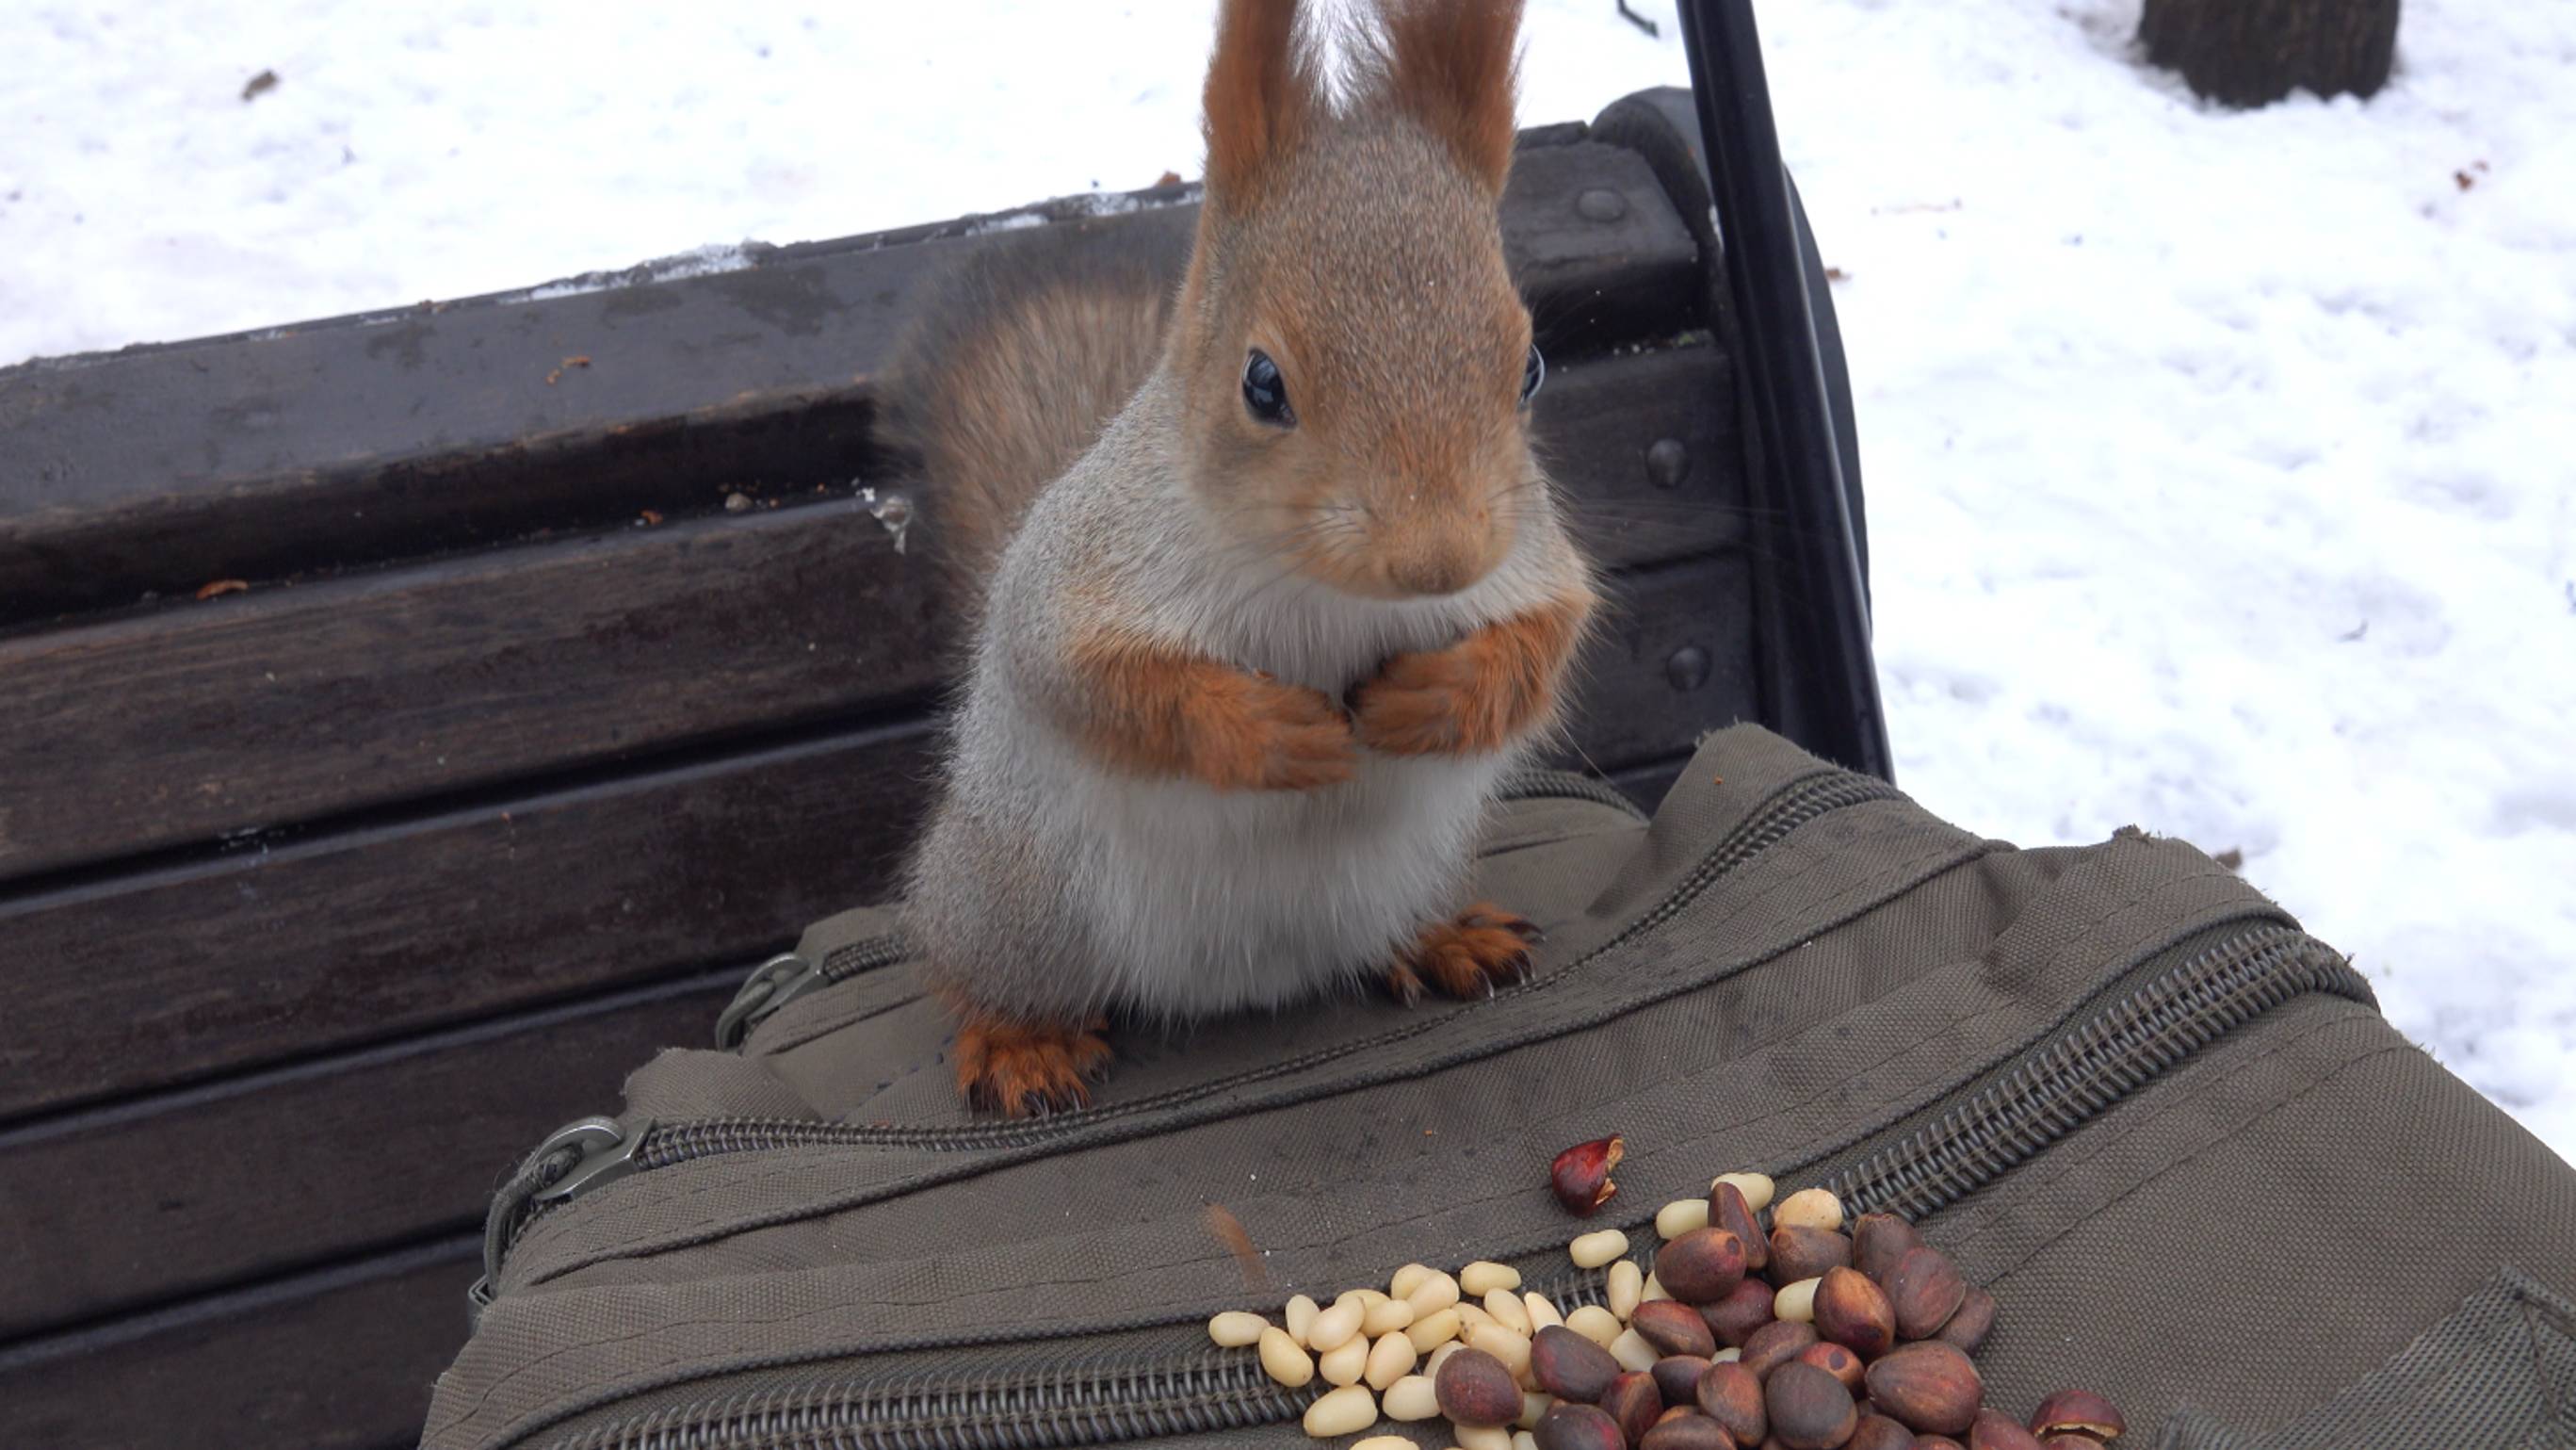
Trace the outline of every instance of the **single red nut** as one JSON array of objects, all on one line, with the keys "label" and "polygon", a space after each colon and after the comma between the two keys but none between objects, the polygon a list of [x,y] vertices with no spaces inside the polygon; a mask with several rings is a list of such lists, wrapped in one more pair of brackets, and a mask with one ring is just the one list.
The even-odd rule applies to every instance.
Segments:
[{"label": "single red nut", "polygon": [[1522,1413],[1522,1394],[1511,1369],[1495,1356],[1480,1349],[1464,1348],[1448,1355],[1434,1379],[1435,1396],[1443,1414],[1457,1424],[1473,1427],[1497,1427],[1513,1423]]},{"label": "single red nut", "polygon": [[1883,1285],[1905,1252],[1922,1244],[1922,1237],[1906,1220],[1892,1213],[1863,1214],[1852,1224],[1853,1257],[1851,1266]]},{"label": "single red nut", "polygon": [[1967,1355],[1937,1340],[1903,1345],[1867,1366],[1864,1383],[1876,1410],[1924,1434],[1955,1435],[1968,1431],[1982,1402],[1982,1379]]},{"label": "single red nut", "polygon": [[1712,1303],[1696,1306],[1718,1343],[1731,1347],[1742,1347],[1754,1332],[1775,1319],[1775,1289],[1763,1279],[1749,1276],[1725,1297]]},{"label": "single red nut", "polygon": [[1860,1417],[1852,1438],[1847,1442],[1843,1450],[1911,1450],[1915,1443],[1915,1435],[1899,1423],[1883,1415],[1864,1412]]},{"label": "single red nut", "polygon": [[1724,1228],[1708,1227],[1691,1231],[1661,1246],[1655,1258],[1655,1278],[1674,1299],[1693,1306],[1722,1299],[1742,1282],[1746,1273],[1743,1241]]},{"label": "single red nut", "polygon": [[1839,1232],[1803,1226],[1776,1227],[1770,1235],[1766,1275],[1775,1286],[1784,1286],[1810,1278],[1819,1277],[1829,1269],[1850,1264],[1852,1242]]},{"label": "single red nut", "polygon": [[1913,1450],[1966,1450],[1960,1443],[1945,1436],[1935,1435],[1925,1435],[1916,1437],[1913,1443]]},{"label": "single red nut", "polygon": [[2033,1414],[2027,1426],[2034,1434],[2044,1437],[2077,1434],[2104,1441],[2119,1437],[2125,1430],[2125,1420],[2118,1409],[2105,1397],[2089,1390],[2067,1389],[2048,1396]]},{"label": "single red nut", "polygon": [[1885,1290],[1893,1308],[1897,1332],[1908,1340],[1933,1337],[1961,1307],[1967,1288],[1966,1282],[1945,1255],[1927,1245],[1907,1250],[1890,1276]]},{"label": "single red nut", "polygon": [[1766,1265],[1768,1257],[1768,1236],[1762,1230],[1759,1219],[1741,1190],[1734,1183],[1720,1182],[1713,1187],[1710,1196],[1709,1224],[1735,1233],[1744,1244],[1748,1271],[1759,1271]]},{"label": "single red nut", "polygon": [[1772,1437],[1789,1450],[1836,1450],[1850,1437],[1857,1425],[1857,1412],[1850,1392],[1829,1373],[1801,1361],[1780,1366],[1764,1383],[1764,1400]]},{"label": "single red nut", "polygon": [[1830,1342],[1820,1342],[1801,1351],[1794,1362],[1806,1364],[1829,1373],[1851,1393],[1858,1393],[1863,1385],[1864,1367],[1861,1358],[1846,1346]]},{"label": "single red nut", "polygon": [[1997,1305],[1993,1295],[1981,1287],[1972,1287],[1967,1290],[1958,1309],[1933,1337],[1971,1355],[1975,1353],[1987,1336],[1995,1320]]},{"label": "single red nut", "polygon": [[1610,1176],[1624,1156],[1624,1138],[1615,1134],[1566,1148],[1553,1161],[1551,1176],[1555,1195],[1568,1211],[1580,1216],[1589,1216],[1614,1195],[1617,1187]]},{"label": "single red nut", "polygon": [[1530,1372],[1541,1389],[1565,1401],[1595,1403],[1622,1372],[1621,1364],[1605,1349],[1576,1331],[1560,1325],[1541,1326],[1530,1343]]},{"label": "single red nut", "polygon": [[1893,1348],[1896,1342],[1895,1312],[1888,1298],[1878,1285],[1855,1268],[1836,1267],[1824,1273],[1814,1299],[1814,1323],[1822,1338],[1850,1348],[1863,1358],[1873,1358]]},{"label": "single red nut", "polygon": [[1726,1429],[1742,1447],[1757,1447],[1768,1434],[1762,1380],[1740,1363],[1717,1363],[1703,1374],[1693,1394],[1699,1409]]},{"label": "single red nut", "polygon": [[1712,1356],[1716,1351],[1715,1336],[1699,1309],[1677,1300],[1657,1300],[1639,1303],[1630,1319],[1628,1326],[1664,1355]]},{"label": "single red nut", "polygon": [[1651,1368],[1650,1373],[1665,1405],[1692,1404],[1699,1379],[1711,1365],[1712,1361],[1703,1356],[1676,1355],[1660,1358]]},{"label": "single red nut", "polygon": [[[1627,1372],[1620,1374],[1601,1395],[1598,1405],[1619,1427],[1629,1445],[1635,1445],[1663,1413],[1667,1404],[1674,1399],[1661,1388],[1660,1362],[1655,1373]],[[1688,1403],[1697,1382],[1695,1377],[1681,1389],[1680,1402]]]},{"label": "single red nut", "polygon": [[1791,1360],[1819,1339],[1812,1325],[1802,1321],[1776,1320],[1753,1333],[1742,1348],[1740,1362],[1759,1379],[1766,1379],[1773,1370]]},{"label": "single red nut", "polygon": [[1967,1443],[1969,1450],[2042,1450],[2039,1439],[2017,1421],[1992,1409],[1981,1409],[1972,1423]]},{"label": "single red nut", "polygon": [[1533,1437],[1540,1450],[1626,1450],[1625,1438],[1617,1424],[1599,1408],[1586,1404],[1560,1403],[1549,1408],[1533,1428]]}]

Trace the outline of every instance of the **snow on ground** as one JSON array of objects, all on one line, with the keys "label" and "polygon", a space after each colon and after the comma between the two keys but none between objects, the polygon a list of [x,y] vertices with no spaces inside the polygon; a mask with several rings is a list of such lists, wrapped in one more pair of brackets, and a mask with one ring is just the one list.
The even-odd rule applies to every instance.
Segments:
[{"label": "snow on ground", "polygon": [[[1762,7],[1782,133],[1830,264],[1853,361],[1874,542],[1879,651],[1903,784],[1935,811],[2024,844],[2091,840],[2128,821],[2244,855],[2246,874],[2359,959],[2396,1023],[2572,1158],[2576,1148],[2576,444],[2576,6],[2501,0],[2408,0],[2396,82],[2369,105],[2300,99],[2250,115],[2205,109],[2130,53],[2138,0],[1776,0]],[[708,246],[827,237],[1195,171],[1194,106],[1209,0],[809,7],[752,1],[542,9],[170,0],[145,12],[35,4],[0,18],[0,362],[509,288]],[[1636,0],[1667,32],[1649,40],[1600,0],[1534,0],[1525,118],[1583,118],[1626,90],[1685,79],[1668,0]],[[280,84],[245,103],[244,82],[267,68]]]}]

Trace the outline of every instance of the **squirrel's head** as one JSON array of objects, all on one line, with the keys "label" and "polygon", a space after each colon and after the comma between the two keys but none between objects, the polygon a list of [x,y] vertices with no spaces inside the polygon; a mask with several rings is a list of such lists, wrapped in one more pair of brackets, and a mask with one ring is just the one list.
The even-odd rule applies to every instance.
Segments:
[{"label": "squirrel's head", "polygon": [[1363,0],[1366,18],[1351,28],[1349,82],[1333,95],[1296,0],[1224,0],[1205,96],[1206,196],[1168,360],[1185,393],[1189,484],[1234,542],[1345,592],[1387,600],[1448,595],[1476,583],[1503,559],[1540,480],[1527,439],[1527,403],[1542,373],[1528,314],[1505,267],[1497,208],[1514,149],[1514,84],[1520,0]]}]

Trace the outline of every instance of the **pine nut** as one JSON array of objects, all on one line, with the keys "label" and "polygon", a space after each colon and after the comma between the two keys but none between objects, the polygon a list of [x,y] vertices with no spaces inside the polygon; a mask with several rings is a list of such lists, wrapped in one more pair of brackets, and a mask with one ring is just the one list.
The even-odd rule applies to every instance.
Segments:
[{"label": "pine nut", "polygon": [[1467,1344],[1492,1355],[1503,1363],[1516,1379],[1526,1374],[1530,1358],[1530,1340],[1499,1326],[1483,1326],[1469,1332]]},{"label": "pine nut", "polygon": [[1407,1264],[1397,1270],[1392,1277],[1388,1291],[1394,1299],[1409,1299],[1416,1288],[1435,1271],[1426,1265],[1417,1262]]},{"label": "pine nut", "polygon": [[1773,1227],[1809,1227],[1829,1231],[1839,1231],[1844,1221],[1843,1207],[1830,1191],[1820,1188],[1807,1188],[1791,1194],[1773,1211]]},{"label": "pine nut", "polygon": [[1461,1288],[1457,1279],[1445,1272],[1434,1271],[1421,1280],[1410,1294],[1404,1297],[1411,1304],[1418,1319],[1458,1303],[1461,1297]]},{"label": "pine nut", "polygon": [[1574,1264],[1582,1268],[1598,1268],[1625,1254],[1630,1246],[1627,1235],[1618,1229],[1606,1229],[1576,1237],[1569,1245],[1569,1253]]},{"label": "pine nut", "polygon": [[1540,1450],[1534,1435],[1530,1430],[1516,1430],[1512,1437],[1512,1450]]},{"label": "pine nut", "polygon": [[1555,1396],[1537,1392],[1526,1392],[1523,1396],[1522,1410],[1515,1423],[1522,1430],[1534,1429],[1539,1420],[1555,1402]]},{"label": "pine nut", "polygon": [[1820,1276],[1801,1280],[1781,1288],[1775,1293],[1773,1310],[1776,1319],[1813,1323],[1814,1319],[1814,1300],[1822,1280]]},{"label": "pine nut", "polygon": [[1622,1258],[1610,1266],[1606,1281],[1606,1295],[1609,1312],[1623,1322],[1632,1316],[1643,1296],[1644,1272],[1634,1261]]},{"label": "pine nut", "polygon": [[1433,1380],[1426,1374],[1412,1374],[1399,1379],[1383,1391],[1381,1407],[1386,1418],[1401,1422],[1412,1422],[1434,1418],[1440,1412]]},{"label": "pine nut", "polygon": [[1408,1437],[1397,1435],[1370,1436],[1355,1443],[1351,1450],[1418,1450],[1415,1442]]},{"label": "pine nut", "polygon": [[1403,1331],[1418,1354],[1427,1354],[1458,1337],[1463,1327],[1460,1315],[1453,1309],[1441,1309],[1427,1316],[1417,1319]]},{"label": "pine nut", "polygon": [[1720,1184],[1733,1183],[1743,1195],[1750,1210],[1758,1214],[1772,1202],[1776,1191],[1775,1181],[1769,1176],[1757,1173],[1736,1172],[1720,1175],[1711,1182],[1712,1194]]},{"label": "pine nut", "polygon": [[1533,1336],[1539,1328],[1563,1324],[1563,1317],[1550,1299],[1535,1292],[1526,1292],[1521,1296],[1524,1309],[1531,1325]]},{"label": "pine nut", "polygon": [[1313,1321],[1306,1337],[1307,1347],[1320,1353],[1329,1352],[1352,1339],[1359,1331],[1365,1315],[1365,1304],[1355,1298],[1344,1298],[1319,1313]]},{"label": "pine nut", "polygon": [[1260,1360],[1265,1373],[1286,1388],[1302,1388],[1315,1378],[1315,1368],[1312,1358],[1285,1331],[1275,1327],[1266,1327],[1258,1339]]},{"label": "pine nut", "polygon": [[1462,1333],[1480,1326],[1495,1324],[1493,1318],[1478,1304],[1462,1300],[1455,1308],[1455,1312],[1459,1315],[1462,1323]]},{"label": "pine nut", "polygon": [[1317,1371],[1326,1382],[1338,1386],[1356,1385],[1363,1376],[1370,1347],[1366,1339],[1355,1335],[1317,1358]]},{"label": "pine nut", "polygon": [[1613,1357],[1626,1369],[1632,1371],[1648,1371],[1661,1356],[1655,1347],[1632,1329],[1623,1331],[1607,1348]]},{"label": "pine nut", "polygon": [[1664,1206],[1655,1216],[1655,1228],[1661,1239],[1670,1240],[1709,1224],[1709,1203],[1706,1198],[1676,1200]]},{"label": "pine nut", "polygon": [[1480,1299],[1496,1288],[1519,1288],[1521,1277],[1518,1271],[1510,1266],[1490,1261],[1476,1261],[1465,1266],[1457,1277],[1464,1293]]},{"label": "pine nut", "polygon": [[1417,1354],[1409,1339],[1401,1332],[1391,1331],[1380,1337],[1367,1353],[1362,1377],[1372,1388],[1383,1391],[1408,1374],[1416,1364]]},{"label": "pine nut", "polygon": [[1284,1312],[1284,1321],[1288,1335],[1300,1347],[1306,1347],[1313,1322],[1320,1312],[1316,1301],[1308,1295],[1296,1294],[1287,1301]]},{"label": "pine nut", "polygon": [[1623,1330],[1623,1325],[1609,1309],[1594,1304],[1577,1308],[1566,1318],[1566,1327],[1606,1349]]},{"label": "pine nut", "polygon": [[1645,1279],[1639,1302],[1651,1302],[1673,1298],[1670,1293],[1653,1274],[1648,1274]]},{"label": "pine nut", "polygon": [[1526,1337],[1534,1331],[1521,1297],[1514,1290],[1497,1288],[1484,1297],[1484,1307],[1496,1324]]},{"label": "pine nut", "polygon": [[1413,1322],[1415,1311],[1410,1302],[1400,1299],[1381,1299],[1369,1303],[1364,1314],[1361,1330],[1363,1334],[1373,1338],[1405,1328]]},{"label": "pine nut", "polygon": [[1241,1311],[1230,1311],[1216,1314],[1209,1322],[1209,1333],[1213,1342],[1219,1346],[1236,1347],[1255,1344],[1261,1339],[1264,1330],[1270,1327],[1259,1315]]},{"label": "pine nut", "polygon": [[1435,1348],[1423,1365],[1423,1375],[1435,1379],[1442,1364],[1453,1354],[1468,1347],[1463,1340],[1452,1340]]},{"label": "pine nut", "polygon": [[1743,1353],[1740,1347],[1723,1348],[1710,1358],[1713,1363],[1739,1362]]},{"label": "pine nut", "polygon": [[1452,1432],[1458,1450],[1514,1450],[1511,1431],[1503,1427],[1455,1427]]},{"label": "pine nut", "polygon": [[1327,1439],[1355,1433],[1375,1423],[1378,1417],[1375,1399],[1366,1387],[1355,1384],[1334,1390],[1313,1401],[1303,1416],[1302,1427],[1309,1436],[1318,1439]]}]

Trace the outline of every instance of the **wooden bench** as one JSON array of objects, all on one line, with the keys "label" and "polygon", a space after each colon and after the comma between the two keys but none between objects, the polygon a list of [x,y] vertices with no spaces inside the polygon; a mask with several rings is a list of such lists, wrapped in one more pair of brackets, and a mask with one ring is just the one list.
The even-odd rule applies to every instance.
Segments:
[{"label": "wooden bench", "polygon": [[[665,269],[0,371],[0,1231],[0,1445],[410,1445],[433,1377],[462,1339],[486,1196],[515,1158],[562,1121],[611,1105],[621,1076],[663,1043],[702,1044],[745,971],[819,915],[881,895],[923,801],[949,633],[870,434],[871,381],[923,278],[1006,217],[749,253],[704,276]],[[1618,603],[1589,660],[1568,763],[1653,801],[1706,728],[1794,715],[1757,643],[1775,602],[1747,482],[1718,261],[1685,146],[1640,114],[1526,132],[1504,212],[1507,243],[1551,364],[1535,424]],[[1190,190],[1037,207],[1047,224],[1139,230],[1192,224]]]}]

